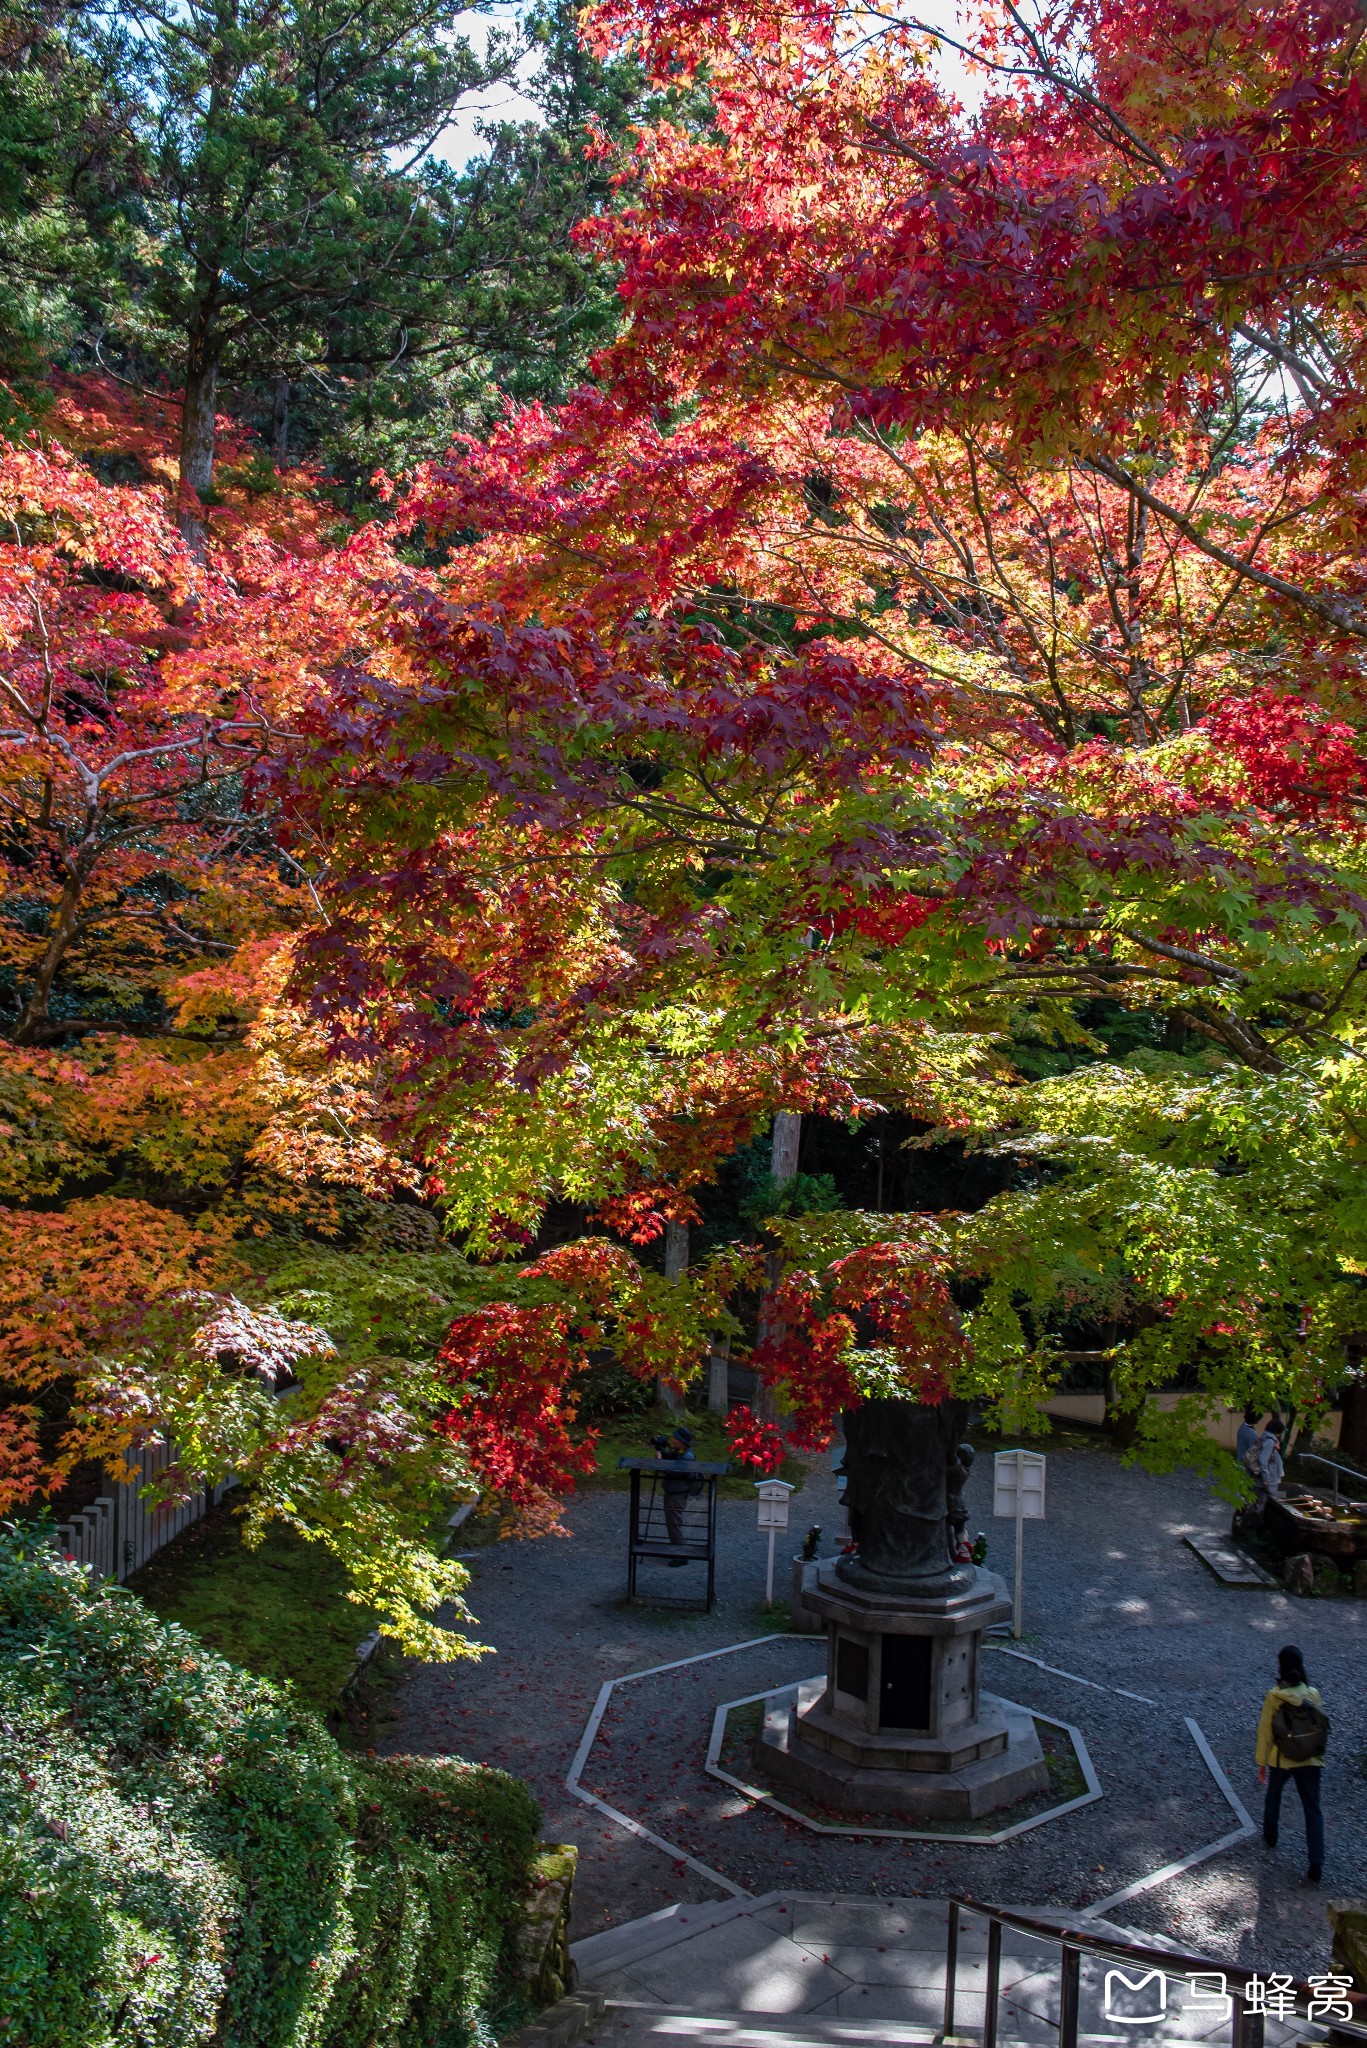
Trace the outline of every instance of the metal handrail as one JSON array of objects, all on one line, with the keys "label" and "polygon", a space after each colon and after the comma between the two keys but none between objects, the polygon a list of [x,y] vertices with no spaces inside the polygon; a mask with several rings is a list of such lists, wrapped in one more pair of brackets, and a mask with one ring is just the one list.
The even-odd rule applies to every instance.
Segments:
[{"label": "metal handrail", "polygon": [[1294,1455],[1306,1462],[1316,1463],[1329,1469],[1334,1473],[1333,1496],[1335,1508],[1339,1505],[1339,1490],[1338,1475],[1341,1473],[1355,1480],[1359,1488],[1367,1493],[1367,1477],[1362,1472],[1336,1463],[1319,1454],[1298,1450]]},{"label": "metal handrail", "polygon": [[[1230,1971],[1212,1960],[1039,1919],[1019,1910],[991,1906],[966,1895],[950,1895],[943,2039],[953,2038],[960,1922],[962,1914],[979,1915],[988,1921],[987,1983],[982,2048],[997,2048],[1002,1930],[1004,1925],[1059,1944],[1061,1952],[1059,2048],[1077,2048],[1080,1998],[1080,1970],[1082,1954],[1144,1964],[1169,1976],[1223,1976],[1231,2003],[1231,2048],[1262,2048],[1264,2015],[1250,2010],[1246,1995],[1229,1983]],[[1367,1993],[1346,1989],[1338,1994],[1354,2008],[1354,2020],[1335,2019],[1330,2023],[1334,2037],[1367,2043]],[[1318,1995],[1308,1983],[1278,1971],[1278,1984],[1294,1994],[1299,2005]]]}]

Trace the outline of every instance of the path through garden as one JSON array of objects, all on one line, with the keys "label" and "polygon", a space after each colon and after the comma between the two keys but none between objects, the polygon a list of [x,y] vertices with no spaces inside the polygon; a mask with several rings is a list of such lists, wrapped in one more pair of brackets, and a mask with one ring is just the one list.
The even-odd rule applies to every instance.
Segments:
[{"label": "path through garden", "polygon": [[[735,1887],[758,1895],[779,1888],[934,1897],[962,1888],[997,1901],[1076,1908],[1095,1904],[1231,1831],[1237,1822],[1185,1724],[1192,1717],[1255,1820],[1261,1814],[1252,1761],[1253,1730],[1279,1645],[1299,1642],[1335,1724],[1325,1783],[1330,1855],[1322,1890],[1304,1889],[1299,1809],[1288,1811],[1275,1856],[1255,1837],[1126,1902],[1114,1917],[1231,1962],[1310,1973],[1329,1957],[1323,1898],[1353,1887],[1367,1862],[1367,1708],[1361,1688],[1367,1609],[1361,1601],[1296,1601],[1279,1591],[1223,1588],[1182,1543],[1184,1533],[1227,1527],[1228,1512],[1192,1472],[1156,1477],[1123,1466],[1107,1448],[1076,1443],[1051,1452],[1049,1519],[1027,1530],[1024,1652],[1056,1672],[994,1648],[988,1652],[988,1685],[1081,1730],[1106,1795],[1097,1803],[1000,1846],[821,1837],[744,1799],[703,1772],[713,1713],[719,1703],[815,1674],[823,1661],[820,1641],[795,1635],[708,1657],[766,1635],[774,1623],[762,1610],[764,1549],[750,1502],[720,1503],[719,1604],[708,1617],[624,1605],[625,1495],[595,1490],[569,1505],[570,1539],[500,1544],[475,1555],[469,1601],[495,1653],[476,1666],[411,1667],[399,1692],[391,1750],[453,1751],[524,1775],[546,1807],[545,1835],[581,1846],[575,1934],[583,1936],[680,1900],[718,1900],[725,1890],[566,1793],[565,1779],[604,1680],[699,1658],[614,1690],[581,1783]],[[823,1556],[841,1522],[826,1461],[793,1499],[793,1534],[823,1524]],[[970,1487],[971,1527],[988,1530],[992,1566],[1009,1572],[1011,1524],[990,1521],[990,1458],[980,1457]],[[673,1595],[693,1574],[660,1572],[656,1584]]]}]

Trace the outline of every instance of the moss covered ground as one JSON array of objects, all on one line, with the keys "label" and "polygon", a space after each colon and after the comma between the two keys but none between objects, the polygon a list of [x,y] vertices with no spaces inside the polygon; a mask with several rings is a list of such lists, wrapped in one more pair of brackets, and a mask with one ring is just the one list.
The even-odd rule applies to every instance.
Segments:
[{"label": "moss covered ground", "polygon": [[355,1671],[357,1646],[375,1625],[370,1612],[347,1601],[343,1568],[321,1544],[307,1542],[283,1525],[276,1525],[257,1550],[243,1543],[240,1517],[226,1501],[163,1550],[127,1582],[157,1616],[192,1630],[207,1646],[256,1675],[291,1684],[300,1701],[324,1717],[337,1712],[341,1690]]}]

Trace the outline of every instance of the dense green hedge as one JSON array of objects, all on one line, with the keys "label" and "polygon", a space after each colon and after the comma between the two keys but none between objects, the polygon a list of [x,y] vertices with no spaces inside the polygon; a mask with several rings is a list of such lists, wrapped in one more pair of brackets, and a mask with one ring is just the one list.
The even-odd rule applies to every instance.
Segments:
[{"label": "dense green hedge", "polygon": [[0,2044],[16,2048],[412,2048],[456,2048],[493,2039],[494,2017],[515,1996],[514,1954],[541,1815],[525,1785],[505,1774],[452,1759],[356,1760],[277,1688],[212,1654],[188,1631],[161,1622],[124,1589],[95,1587],[28,1531],[0,1532]]}]

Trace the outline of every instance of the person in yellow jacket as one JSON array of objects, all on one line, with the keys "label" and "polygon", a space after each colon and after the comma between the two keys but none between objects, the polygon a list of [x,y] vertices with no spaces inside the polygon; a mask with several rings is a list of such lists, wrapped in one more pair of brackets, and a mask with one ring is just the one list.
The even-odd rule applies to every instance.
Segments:
[{"label": "person in yellow jacket", "polygon": [[1290,1644],[1278,1652],[1278,1683],[1265,1695],[1257,1733],[1256,1756],[1259,1783],[1266,1787],[1262,1831],[1268,1847],[1276,1847],[1282,1797],[1288,1780],[1294,1782],[1304,1813],[1308,1859],[1307,1884],[1320,1883],[1325,1851],[1325,1831],[1321,1800],[1324,1753],[1322,1737],[1318,1754],[1306,1756],[1281,1751],[1273,1725],[1280,1707],[1309,1705],[1319,1710],[1325,1735],[1328,1727],[1319,1690],[1309,1685],[1301,1651]]}]

